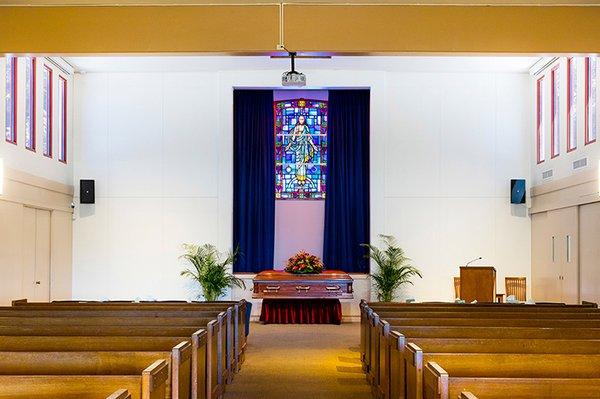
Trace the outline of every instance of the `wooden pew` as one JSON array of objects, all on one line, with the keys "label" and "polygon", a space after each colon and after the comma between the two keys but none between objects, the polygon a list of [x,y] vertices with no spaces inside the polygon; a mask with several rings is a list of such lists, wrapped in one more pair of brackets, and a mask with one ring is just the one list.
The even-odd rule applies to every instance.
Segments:
[{"label": "wooden pew", "polygon": [[382,351],[384,357],[373,359],[382,368],[374,367],[374,374],[380,379],[373,379],[374,390],[384,396],[389,392],[390,398],[402,397],[404,390],[404,379],[405,371],[404,366],[406,345],[410,342],[420,339],[448,339],[503,340],[510,339],[523,342],[542,339],[549,340],[556,340],[557,343],[572,340],[600,340],[600,329],[587,329],[583,330],[575,329],[517,327],[508,329],[488,327],[452,327],[436,326],[414,327],[398,327],[386,328],[386,332],[390,330],[387,345],[388,352]]},{"label": "wooden pew", "polygon": [[170,310],[207,309],[219,310],[223,311],[228,307],[234,307],[233,321],[239,325],[238,332],[236,336],[236,344],[239,350],[238,368],[244,361],[246,346],[246,325],[249,320],[246,320],[247,301],[243,299],[239,301],[228,301],[206,302],[194,301],[190,302],[184,301],[144,301],[140,302],[126,301],[54,301],[49,303],[41,302],[28,302],[26,298],[12,301],[13,307],[20,307],[37,308],[50,306],[54,309],[59,306],[65,307],[74,306],[84,306],[92,308],[95,307],[105,307],[109,306],[113,309],[141,309]]},{"label": "wooden pew", "polygon": [[[179,371],[172,376],[177,377],[178,382],[172,381],[171,385],[177,387],[177,396],[182,397],[189,396],[193,398],[206,398],[206,330],[199,330],[192,335],[195,345],[191,345],[189,337],[133,337],[89,336],[0,336],[0,352],[64,352],[68,355],[83,351],[110,351],[126,353],[135,352],[145,353],[143,352],[155,353],[159,351],[171,350],[171,363],[179,366]],[[201,376],[200,380],[192,378],[192,371],[194,367],[199,367]],[[194,380],[191,391],[189,385]],[[197,352],[196,356],[192,355],[194,350]],[[200,359],[200,365],[194,359]]]},{"label": "wooden pew", "polygon": [[505,311],[516,312],[525,311],[540,314],[563,312],[570,314],[578,313],[585,314],[592,314],[595,318],[598,313],[597,304],[588,303],[584,305],[549,304],[541,305],[501,304],[483,304],[427,303],[418,303],[370,302],[370,304],[363,299],[360,304],[361,326],[361,338],[360,342],[361,354],[361,358],[363,365],[363,370],[368,373],[370,366],[370,342],[369,329],[375,326],[378,321],[372,320],[373,314],[377,312],[398,311],[416,313],[420,315],[435,312],[448,312],[456,314],[496,311],[500,310]]},{"label": "wooden pew", "polygon": [[446,399],[456,397],[464,390],[476,392],[479,399],[492,399],[509,398],[513,399],[530,398],[542,398],[546,399],[565,398],[581,399],[586,398],[598,398],[600,390],[600,378],[557,378],[535,377],[520,377],[516,378],[504,377],[489,377],[485,376],[467,377],[454,376],[435,362],[428,362],[425,368],[424,375],[424,391],[423,398],[428,399]]},{"label": "wooden pew", "polygon": [[108,350],[98,351],[66,351],[54,352],[26,351],[0,352],[0,375],[138,375],[148,365],[159,359],[163,359],[167,362],[170,382],[167,383],[166,398],[181,399],[191,399],[191,345],[189,341],[183,341],[168,351],[112,351]]},{"label": "wooden pew", "polygon": [[5,325],[0,325],[0,336],[12,336],[16,339],[21,336],[60,336],[65,337],[92,336],[94,341],[100,337],[108,337],[123,341],[125,337],[143,337],[164,339],[170,337],[185,337],[191,341],[192,349],[191,364],[192,398],[218,398],[224,391],[223,365],[221,330],[220,325],[215,319],[207,324],[206,330],[195,330],[195,327],[128,326],[124,325],[112,326],[81,326],[75,325],[57,326],[35,325],[10,327]]},{"label": "wooden pew", "polygon": [[591,378],[600,377],[600,351],[595,341],[594,354],[584,353],[572,354],[567,341],[562,349],[556,344],[553,351],[562,353],[505,353],[501,352],[487,353],[485,348],[467,348],[467,352],[425,352],[419,347],[413,343],[407,343],[405,352],[406,398],[411,399],[423,399],[423,366],[429,362],[434,362],[442,366],[451,374],[455,374],[462,377],[474,377],[478,376],[493,377],[508,377],[512,378],[525,377],[550,378]]},{"label": "wooden pew", "polygon": [[[363,360],[363,368],[367,375],[368,382],[372,382],[376,375],[376,370],[379,359],[379,353],[383,348],[379,346],[380,336],[388,335],[380,321],[380,315],[364,304],[361,310],[361,356]],[[494,316],[498,313],[499,317],[507,315],[510,308],[511,319],[515,320],[524,311],[523,317],[529,318],[525,321],[505,321],[506,325],[533,325],[527,320],[536,318],[537,312],[533,306],[517,306],[513,308],[502,306],[495,307],[489,306],[484,307],[488,310],[486,317]],[[447,317],[449,325],[471,325],[471,321],[458,321],[459,315],[465,314],[464,318],[470,318],[474,320],[481,320],[481,310],[469,305],[470,312],[461,312],[465,308],[455,304],[454,308],[450,306],[443,312],[438,312],[442,316],[450,313],[456,317]],[[583,308],[590,312],[588,318],[560,321],[554,324],[570,325],[574,327],[582,325],[576,321],[582,321],[592,327],[600,314],[596,308]],[[406,316],[413,314],[423,320],[412,321],[407,318],[396,321],[399,323],[419,325],[438,324],[438,318],[420,317],[429,312],[424,311],[417,313],[402,313]],[[564,312],[571,314],[572,310],[580,311],[581,307],[567,307],[562,306],[554,308],[553,313],[548,313],[549,307],[545,307],[541,314],[548,315],[554,315]],[[494,321],[489,320],[490,325],[499,324]],[[390,322],[394,322],[393,318],[387,318]],[[402,306],[403,312],[407,306]],[[540,321],[540,325],[546,322]]]},{"label": "wooden pew", "polygon": [[[26,315],[28,311],[39,316],[48,316],[53,317],[58,314],[67,315],[78,315],[87,310],[90,315],[104,315],[108,313],[120,314],[127,317],[139,316],[138,312],[142,314],[150,311],[158,317],[197,317],[201,316],[212,317],[222,311],[226,312],[226,327],[225,331],[227,350],[227,358],[228,370],[232,371],[229,380],[233,377],[233,372],[238,372],[244,359],[246,341],[245,332],[246,326],[245,315],[246,301],[235,302],[198,304],[134,303],[87,303],[81,304],[69,303],[65,304],[45,303],[32,303],[21,301],[13,301],[13,307],[0,307],[0,316],[12,311],[14,315]],[[161,315],[160,312],[168,312]]]},{"label": "wooden pew", "polygon": [[[25,326],[32,325],[33,319],[35,325],[55,326],[64,325],[95,325],[99,326],[108,325],[170,326],[193,327],[205,327],[209,321],[222,317],[224,321],[223,337],[225,344],[223,353],[225,366],[224,371],[224,377],[227,382],[231,382],[234,372],[238,369],[237,365],[238,353],[234,353],[235,347],[233,326],[230,312],[214,312],[204,317],[163,317],[159,313],[147,316],[144,311],[134,312],[92,311],[70,311],[66,312],[60,311],[29,311],[12,313],[0,310],[0,325]],[[4,315],[11,315],[10,317]]]},{"label": "wooden pew", "polygon": [[129,391],[134,399],[165,399],[168,380],[168,368],[166,360],[157,360],[137,375],[0,375],[0,399],[39,399],[43,398],[62,399],[103,399],[120,387]]},{"label": "wooden pew", "polygon": [[119,389],[106,398],[109,399],[131,399],[131,394],[125,389]]},{"label": "wooden pew", "polygon": [[227,362],[228,370],[232,370],[228,378],[229,383],[233,377],[233,372],[238,372],[245,358],[246,340],[246,312],[247,302],[243,300],[236,302],[195,302],[189,303],[181,301],[149,302],[140,303],[119,301],[111,302],[90,302],[70,301],[45,303],[37,302],[29,302],[25,299],[13,301],[13,307],[4,308],[0,307],[0,316],[7,310],[18,310],[35,311],[39,315],[50,315],[58,309],[66,315],[71,312],[92,311],[96,314],[104,312],[119,312],[124,316],[137,316],[136,311],[157,313],[164,312],[162,316],[187,316],[194,317],[203,314],[208,315],[213,312],[226,311]]}]

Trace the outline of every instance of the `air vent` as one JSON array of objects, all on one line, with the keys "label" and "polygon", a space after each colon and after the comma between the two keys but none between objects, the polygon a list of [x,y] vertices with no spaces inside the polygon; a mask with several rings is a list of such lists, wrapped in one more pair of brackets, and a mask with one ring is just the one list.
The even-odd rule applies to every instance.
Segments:
[{"label": "air vent", "polygon": [[573,170],[575,170],[587,166],[587,158],[583,158],[573,162]]},{"label": "air vent", "polygon": [[542,172],[542,178],[544,179],[548,179],[552,177],[553,175],[553,169]]}]

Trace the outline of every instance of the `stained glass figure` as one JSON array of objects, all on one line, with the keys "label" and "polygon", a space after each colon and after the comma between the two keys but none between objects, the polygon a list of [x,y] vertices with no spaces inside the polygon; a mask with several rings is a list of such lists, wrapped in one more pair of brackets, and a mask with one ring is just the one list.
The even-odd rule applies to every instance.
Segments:
[{"label": "stained glass figure", "polygon": [[279,101],[274,103],[275,113],[275,121],[276,199],[324,199],[326,194],[327,138],[327,101],[299,99],[295,100]]}]

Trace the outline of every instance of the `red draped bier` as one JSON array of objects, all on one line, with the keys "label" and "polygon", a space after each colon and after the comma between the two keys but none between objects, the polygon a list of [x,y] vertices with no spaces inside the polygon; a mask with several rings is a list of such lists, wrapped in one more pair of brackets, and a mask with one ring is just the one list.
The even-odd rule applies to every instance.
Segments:
[{"label": "red draped bier", "polygon": [[342,308],[339,299],[263,299],[260,321],[267,324],[341,324],[342,320]]}]

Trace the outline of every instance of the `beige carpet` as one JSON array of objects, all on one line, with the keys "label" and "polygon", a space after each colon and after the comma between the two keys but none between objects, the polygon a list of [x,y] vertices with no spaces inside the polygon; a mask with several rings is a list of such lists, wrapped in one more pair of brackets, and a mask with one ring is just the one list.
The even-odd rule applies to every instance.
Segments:
[{"label": "beige carpet", "polygon": [[268,398],[279,399],[310,399],[314,398],[341,399],[367,399],[371,398],[370,389],[361,370],[359,348],[360,332],[358,323],[350,323],[339,326],[331,325],[264,325],[252,323],[245,362],[240,373],[236,375],[232,384],[227,387],[224,399],[263,399]]}]

